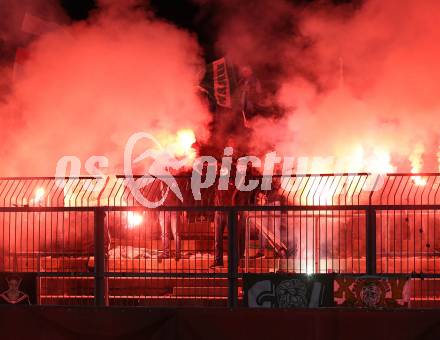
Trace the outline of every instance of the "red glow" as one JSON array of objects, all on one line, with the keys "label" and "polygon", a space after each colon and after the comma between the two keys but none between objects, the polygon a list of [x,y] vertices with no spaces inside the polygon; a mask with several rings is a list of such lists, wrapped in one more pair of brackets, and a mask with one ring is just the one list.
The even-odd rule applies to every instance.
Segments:
[{"label": "red glow", "polygon": [[34,197],[34,202],[37,203],[39,202],[44,198],[45,192],[44,188],[40,187],[36,189]]},{"label": "red glow", "polygon": [[136,227],[137,227],[142,224],[144,219],[142,214],[135,212],[128,212],[127,215],[127,226],[129,229],[133,229]]}]

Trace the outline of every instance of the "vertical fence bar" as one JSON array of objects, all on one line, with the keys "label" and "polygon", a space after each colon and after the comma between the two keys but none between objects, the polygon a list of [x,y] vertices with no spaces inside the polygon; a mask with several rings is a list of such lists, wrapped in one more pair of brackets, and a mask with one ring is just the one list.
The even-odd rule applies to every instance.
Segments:
[{"label": "vertical fence bar", "polygon": [[94,261],[95,265],[94,269],[95,279],[95,286],[94,290],[95,298],[95,305],[100,306],[105,306],[105,282],[104,278],[105,264],[105,238],[104,234],[105,228],[105,211],[101,208],[97,208],[94,212]]},{"label": "vertical fence bar", "polygon": [[237,293],[238,288],[237,284],[238,274],[238,259],[239,255],[237,234],[238,220],[238,212],[234,209],[230,209],[228,217],[228,284],[228,307],[231,308],[237,307],[238,298]]},{"label": "vertical fence bar", "polygon": [[369,207],[366,212],[366,264],[367,274],[372,275],[376,274],[376,211],[373,207]]}]

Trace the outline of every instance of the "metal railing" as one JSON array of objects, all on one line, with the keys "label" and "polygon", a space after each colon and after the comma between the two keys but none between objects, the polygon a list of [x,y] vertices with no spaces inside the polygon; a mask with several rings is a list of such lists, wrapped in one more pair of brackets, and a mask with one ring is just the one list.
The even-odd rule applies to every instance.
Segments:
[{"label": "metal railing", "polygon": [[[189,178],[182,176],[177,179],[185,201],[149,209],[139,205],[123,176],[108,177],[103,181],[87,177],[67,180],[51,178],[0,178],[0,272],[34,273],[37,278],[37,303],[46,304],[149,305],[170,305],[237,306],[241,304],[243,276],[248,273],[331,273],[339,275],[377,275],[385,277],[404,274],[413,277],[413,306],[430,306],[440,299],[440,265],[439,196],[440,174],[391,174],[380,177],[364,174],[340,174],[336,175],[303,175],[272,178],[272,190],[257,189],[239,195],[235,203],[218,202],[214,189],[205,189],[199,202],[192,198]],[[153,200],[162,194],[161,179],[155,179],[141,190],[142,196]],[[267,178],[257,177],[261,185]]]}]

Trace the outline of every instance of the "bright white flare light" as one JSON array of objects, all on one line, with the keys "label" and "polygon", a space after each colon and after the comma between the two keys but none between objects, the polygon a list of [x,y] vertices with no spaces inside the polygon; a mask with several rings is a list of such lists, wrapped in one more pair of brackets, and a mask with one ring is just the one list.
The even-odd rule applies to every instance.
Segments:
[{"label": "bright white flare light", "polygon": [[128,227],[130,229],[132,229],[142,224],[143,220],[143,215],[139,213],[135,212],[129,212],[127,213]]},{"label": "bright white flare light", "polygon": [[36,189],[34,198],[34,202],[36,203],[40,202],[43,198],[45,194],[45,192],[44,188],[40,187]]},{"label": "bright white flare light", "polygon": [[427,179],[424,178],[420,176],[413,176],[411,177],[415,185],[420,186],[425,186],[427,183]]},{"label": "bright white flare light", "polygon": [[178,131],[176,136],[176,140],[172,148],[177,157],[181,157],[186,156],[193,160],[196,156],[196,151],[192,147],[196,140],[195,134],[192,130],[188,129],[183,129]]},{"label": "bright white flare light", "polygon": [[423,167],[423,163],[424,145],[420,143],[416,144],[415,148],[409,157],[411,164],[412,170],[411,168],[411,173],[415,174],[417,176],[412,176],[411,178],[413,182],[416,186],[425,186],[427,183],[427,179],[417,175]]}]

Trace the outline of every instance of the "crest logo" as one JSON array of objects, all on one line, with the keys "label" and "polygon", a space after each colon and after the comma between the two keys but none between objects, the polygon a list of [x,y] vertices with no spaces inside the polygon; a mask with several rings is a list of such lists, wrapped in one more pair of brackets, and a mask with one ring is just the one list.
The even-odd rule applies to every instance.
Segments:
[{"label": "crest logo", "polygon": [[[183,196],[176,180],[170,171],[172,169],[177,170],[185,166],[189,160],[187,156],[182,159],[177,159],[173,152],[170,150],[163,148],[159,141],[151,134],[144,132],[137,132],[130,137],[126,145],[124,152],[124,172],[126,179],[125,184],[132,194],[138,203],[148,208],[155,208],[163,204],[171,189],[178,199],[183,203]],[[166,186],[165,191],[161,190],[162,197],[156,201],[151,201],[142,194],[142,189],[153,182],[157,179],[161,180]],[[151,159],[151,163],[145,174],[141,177],[134,177],[133,172],[133,165],[141,162],[147,159]],[[133,151],[137,143],[142,140],[146,140],[152,142],[154,147],[146,150],[133,160]]]}]

